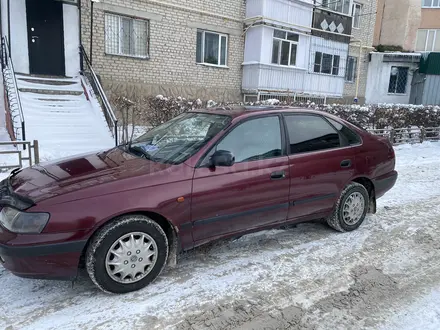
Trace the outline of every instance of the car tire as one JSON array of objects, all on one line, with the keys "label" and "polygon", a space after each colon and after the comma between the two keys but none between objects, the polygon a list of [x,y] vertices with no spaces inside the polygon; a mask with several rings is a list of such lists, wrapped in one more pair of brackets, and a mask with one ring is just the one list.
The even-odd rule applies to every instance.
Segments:
[{"label": "car tire", "polygon": [[121,216],[103,227],[93,238],[86,251],[86,269],[91,279],[102,291],[110,293],[127,293],[141,289],[154,281],[161,273],[166,263],[169,248],[166,234],[158,224],[148,217],[140,215]]},{"label": "car tire", "polygon": [[342,232],[348,232],[357,229],[363,222],[367,214],[369,203],[369,194],[367,190],[363,185],[353,182],[345,187],[341,194],[341,195],[331,216],[327,220],[328,225],[335,230]]}]

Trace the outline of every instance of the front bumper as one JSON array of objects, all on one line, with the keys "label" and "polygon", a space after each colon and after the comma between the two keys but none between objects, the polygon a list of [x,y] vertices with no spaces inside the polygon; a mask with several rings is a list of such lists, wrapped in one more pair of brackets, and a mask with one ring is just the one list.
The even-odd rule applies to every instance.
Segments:
[{"label": "front bumper", "polygon": [[44,279],[52,279],[71,280],[77,277],[78,266],[79,260],[87,241],[72,241],[72,242],[49,244],[43,244],[27,246],[13,246],[0,243],[0,264],[14,274],[20,277]]}]

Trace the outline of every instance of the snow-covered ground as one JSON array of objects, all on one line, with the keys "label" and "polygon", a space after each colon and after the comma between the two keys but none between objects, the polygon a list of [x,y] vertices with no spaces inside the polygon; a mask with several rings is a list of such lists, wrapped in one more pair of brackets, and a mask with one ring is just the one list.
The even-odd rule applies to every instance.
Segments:
[{"label": "snow-covered ground", "polygon": [[440,242],[438,234],[440,230],[440,143],[427,143],[412,146],[400,146],[396,148],[398,179],[396,187],[378,202],[378,214],[369,216],[364,224],[356,232],[340,234],[319,223],[303,224],[282,230],[273,230],[245,236],[236,240],[221,241],[184,254],[175,269],[167,269],[155,283],[138,292],[118,296],[105,294],[96,289],[84,273],[72,287],[71,283],[20,279],[0,267],[0,329],[244,329],[280,328],[289,329],[440,329]]}]

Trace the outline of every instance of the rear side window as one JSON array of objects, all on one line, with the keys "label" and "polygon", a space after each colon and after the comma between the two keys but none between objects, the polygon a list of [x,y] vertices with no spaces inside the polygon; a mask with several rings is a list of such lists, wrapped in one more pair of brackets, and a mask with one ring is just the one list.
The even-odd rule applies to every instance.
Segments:
[{"label": "rear side window", "polygon": [[346,146],[357,145],[361,143],[361,139],[360,138],[357,134],[347,127],[329,118],[326,119],[340,132],[340,133],[343,137],[345,141],[344,140]]},{"label": "rear side window", "polygon": [[337,131],[323,118],[319,116],[303,115],[291,115],[285,117],[289,138],[290,150],[290,154],[293,154],[323,150],[341,147],[340,137]]}]

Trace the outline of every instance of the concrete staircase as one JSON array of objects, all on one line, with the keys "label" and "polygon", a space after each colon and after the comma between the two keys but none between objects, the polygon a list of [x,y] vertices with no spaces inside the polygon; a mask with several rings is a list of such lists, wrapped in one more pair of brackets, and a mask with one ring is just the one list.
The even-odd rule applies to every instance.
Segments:
[{"label": "concrete staircase", "polygon": [[17,74],[17,80],[26,126],[26,140],[39,140],[40,148],[40,156],[42,160],[58,158],[71,155],[110,148],[115,144],[99,105],[96,99],[86,97],[82,84],[87,84],[86,80],[81,76],[71,78],[45,77]]}]

